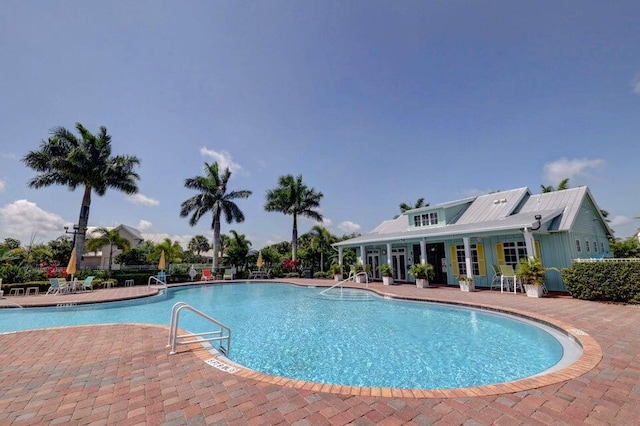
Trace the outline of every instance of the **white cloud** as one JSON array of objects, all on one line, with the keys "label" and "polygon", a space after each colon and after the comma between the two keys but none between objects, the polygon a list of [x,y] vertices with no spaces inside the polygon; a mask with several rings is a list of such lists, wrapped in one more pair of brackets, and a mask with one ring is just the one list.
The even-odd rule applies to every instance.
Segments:
[{"label": "white cloud", "polygon": [[242,174],[243,170],[242,167],[237,163],[233,161],[232,155],[228,152],[224,150],[219,152],[209,149],[205,147],[200,147],[200,155],[210,157],[219,164],[219,170],[221,171],[227,168],[233,173],[237,172]]},{"label": "white cloud", "polygon": [[322,226],[326,228],[327,228],[331,227],[333,223],[332,220],[326,217],[325,217],[322,222]]},{"label": "white cloud", "polygon": [[159,201],[156,200],[146,196],[142,194],[134,194],[127,197],[128,201],[132,203],[141,205],[150,206],[155,206],[159,205]]},{"label": "white cloud", "polygon": [[626,216],[621,215],[617,215],[609,218],[607,218],[611,220],[610,221],[609,225],[612,227],[618,227],[630,224],[637,220],[637,219]]},{"label": "white cloud", "polygon": [[566,178],[570,178],[570,181],[577,177],[589,175],[588,174],[589,169],[595,169],[600,168],[605,165],[605,160],[601,159],[572,159],[562,158],[558,160],[544,165],[544,178],[546,182],[554,185]]},{"label": "white cloud", "polygon": [[14,154],[2,152],[0,152],[0,158],[14,159],[18,159],[18,156]]},{"label": "white cloud", "polygon": [[46,239],[53,239],[58,237],[64,232],[63,228],[66,224],[62,217],[54,213],[48,212],[42,209],[35,203],[24,199],[17,200],[0,208],[0,230],[2,234],[22,240],[28,239],[36,233],[38,237]]},{"label": "white cloud", "polygon": [[640,95],[640,74],[638,74],[633,80],[631,84],[632,89],[633,93]]},{"label": "white cloud", "polygon": [[3,192],[5,190],[6,186],[6,182],[2,179],[0,179],[0,192]]},{"label": "white cloud", "polygon": [[148,231],[152,229],[153,227],[151,222],[146,220],[140,220],[137,226],[137,229],[142,232]]},{"label": "white cloud", "polygon": [[343,221],[338,225],[338,229],[342,231],[347,234],[348,234],[360,231],[361,227],[361,226],[357,224],[350,221]]}]

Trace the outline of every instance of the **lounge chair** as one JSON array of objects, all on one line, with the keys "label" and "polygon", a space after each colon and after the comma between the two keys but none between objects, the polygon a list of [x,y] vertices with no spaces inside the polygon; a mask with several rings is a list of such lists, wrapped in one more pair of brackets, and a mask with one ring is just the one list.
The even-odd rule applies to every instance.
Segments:
[{"label": "lounge chair", "polygon": [[84,281],[82,284],[81,289],[82,291],[87,290],[92,291],[93,289],[92,285],[92,281],[94,278],[94,276],[88,276]]},{"label": "lounge chair", "polygon": [[214,278],[210,269],[203,269],[202,271],[201,278],[199,279],[206,281],[215,279]]},{"label": "lounge chair", "polygon": [[227,268],[224,270],[223,279],[224,280],[230,279],[229,280],[233,279],[232,269],[231,268]]},{"label": "lounge chair", "polygon": [[490,286],[490,290],[497,289],[501,288],[502,272],[501,274],[500,267],[497,265],[491,265],[494,273]]},{"label": "lounge chair", "polygon": [[59,286],[57,278],[49,278],[50,284],[50,286],[46,293],[47,294],[57,294],[59,291]]},{"label": "lounge chair", "polygon": [[516,274],[512,266],[502,264],[504,265],[498,265],[501,273],[501,291],[504,291],[505,280],[506,281],[507,291],[511,291],[511,285],[513,285],[513,292],[516,293],[519,286],[522,293],[524,291],[521,283],[518,282]]},{"label": "lounge chair", "polygon": [[69,284],[66,279],[67,278],[57,278],[59,289],[57,293],[58,295],[64,293],[68,293],[70,288]]}]

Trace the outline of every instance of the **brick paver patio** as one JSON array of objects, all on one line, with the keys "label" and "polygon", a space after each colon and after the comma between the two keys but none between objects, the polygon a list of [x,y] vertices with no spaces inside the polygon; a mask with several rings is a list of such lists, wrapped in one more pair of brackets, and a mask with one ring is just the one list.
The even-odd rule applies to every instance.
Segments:
[{"label": "brick paver patio", "polygon": [[[0,335],[0,425],[60,424],[159,424],[174,425],[225,424],[368,425],[432,424],[499,425],[528,424],[638,424],[640,411],[640,307],[578,301],[565,296],[533,299],[518,295],[486,291],[464,293],[452,288],[418,289],[410,285],[386,286],[376,283],[371,285],[374,290],[404,297],[484,305],[499,309],[520,311],[555,322],[560,322],[587,334],[586,341],[593,340],[593,352],[601,351],[602,358],[590,365],[586,372],[570,371],[569,378],[527,389],[474,397],[445,394],[440,398],[404,392],[389,392],[388,396],[366,396],[352,389],[317,389],[312,386],[255,375],[226,373],[203,363],[210,354],[199,348],[184,348],[179,354],[169,356],[167,346],[168,327],[137,324],[85,326],[27,331]],[[129,298],[149,294],[145,286],[95,291],[82,295],[82,302]],[[0,304],[40,305],[60,303],[69,296],[25,296],[4,298]],[[319,284],[319,280],[295,280],[300,284]]]}]

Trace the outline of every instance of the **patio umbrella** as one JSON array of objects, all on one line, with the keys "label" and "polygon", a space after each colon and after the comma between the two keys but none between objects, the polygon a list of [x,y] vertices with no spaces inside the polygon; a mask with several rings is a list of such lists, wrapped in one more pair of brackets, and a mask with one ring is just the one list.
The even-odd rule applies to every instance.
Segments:
[{"label": "patio umbrella", "polygon": [[162,271],[163,270],[165,269],[166,265],[165,257],[165,253],[164,250],[162,250],[158,266],[158,269]]},{"label": "patio umbrella", "polygon": [[262,255],[260,250],[259,253],[257,260],[256,265],[259,269],[263,266],[263,260]]},{"label": "patio umbrella", "polygon": [[71,280],[73,280],[73,276],[77,271],[77,260],[76,251],[75,247],[74,247],[71,253],[71,255],[68,264],[66,268],[66,273],[71,276]]}]

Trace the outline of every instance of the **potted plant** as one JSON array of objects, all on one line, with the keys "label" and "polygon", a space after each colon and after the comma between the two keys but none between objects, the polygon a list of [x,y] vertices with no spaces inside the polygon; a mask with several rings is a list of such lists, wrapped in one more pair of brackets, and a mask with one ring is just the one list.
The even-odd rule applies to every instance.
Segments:
[{"label": "potted plant", "polygon": [[546,268],[543,266],[540,258],[535,257],[533,258],[521,259],[521,260],[516,269],[516,275],[521,278],[522,282],[524,285],[526,293],[528,297],[542,297],[545,290],[544,284],[545,278],[545,274],[547,270],[559,270],[556,268]]},{"label": "potted plant", "polygon": [[393,283],[393,270],[390,264],[386,263],[383,263],[378,266],[378,270],[379,270],[383,278],[383,284],[386,285],[392,285]]},{"label": "potted plant", "polygon": [[429,279],[433,278],[434,272],[434,268],[432,264],[426,263],[424,264],[413,264],[410,268],[408,272],[412,276],[416,279],[416,284],[417,288],[429,288]]},{"label": "potted plant", "polygon": [[362,264],[357,263],[351,266],[350,275],[354,275],[355,276],[354,280],[358,283],[364,283],[368,280],[364,273],[364,269]]},{"label": "potted plant", "polygon": [[329,274],[333,276],[335,281],[341,281],[342,279],[341,265],[336,264],[332,264],[329,269]]},{"label": "potted plant", "polygon": [[470,276],[464,276],[462,275],[458,277],[458,280],[461,291],[466,292],[470,292],[475,291],[474,277]]}]

